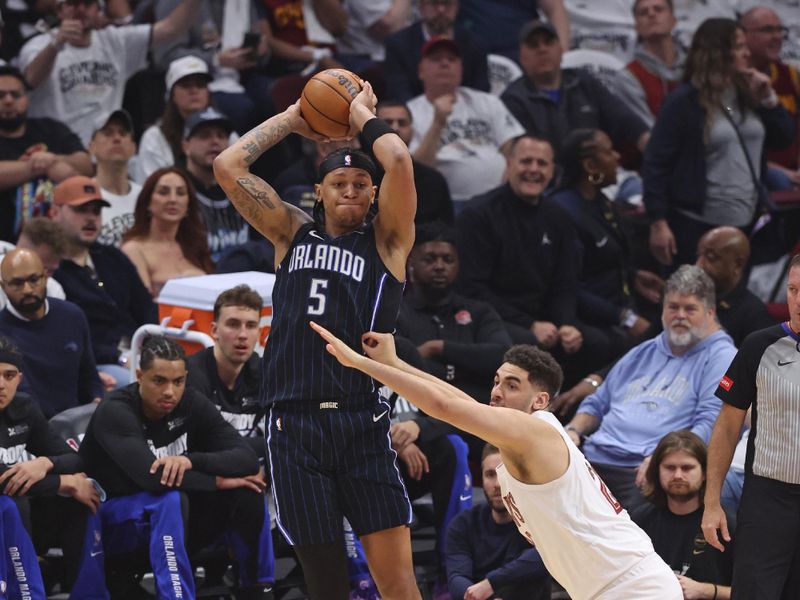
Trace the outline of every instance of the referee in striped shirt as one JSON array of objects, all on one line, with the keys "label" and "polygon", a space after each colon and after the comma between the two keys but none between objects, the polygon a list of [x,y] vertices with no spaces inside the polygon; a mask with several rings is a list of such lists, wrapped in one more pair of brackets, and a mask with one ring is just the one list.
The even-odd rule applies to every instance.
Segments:
[{"label": "referee in striped shirt", "polygon": [[731,540],[720,501],[721,486],[731,461],[747,410],[752,407],[752,426],[747,448],[743,494],[738,514],[732,587],[732,600],[786,600],[800,598],[800,254],[790,260],[787,289],[787,299],[790,316],[788,321],[750,334],[745,340],[715,393],[724,402],[710,440],[704,514],[701,526],[706,540],[716,548],[724,550],[718,536],[718,529],[726,541]]}]

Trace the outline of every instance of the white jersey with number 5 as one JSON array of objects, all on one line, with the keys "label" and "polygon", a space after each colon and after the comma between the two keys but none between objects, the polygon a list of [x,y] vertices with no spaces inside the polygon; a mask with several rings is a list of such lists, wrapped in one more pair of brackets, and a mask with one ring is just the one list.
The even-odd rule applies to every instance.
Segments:
[{"label": "white jersey with number 5", "polygon": [[[579,450],[571,441],[556,418],[550,412],[538,411],[531,416],[543,420],[558,430],[567,445],[570,463],[565,473],[554,481],[539,485],[521,483],[510,475],[503,464],[497,470],[504,502],[522,535],[535,545],[551,575],[562,585],[574,600],[584,600],[602,597],[614,597],[609,592],[618,580],[646,558],[654,558],[656,574],[669,577],[676,586],[677,581],[665,563],[656,557],[651,540],[629,517]],[[653,573],[650,569],[642,578],[652,577]],[[640,597],[625,594],[625,600]],[[627,581],[626,590],[631,589]]]}]

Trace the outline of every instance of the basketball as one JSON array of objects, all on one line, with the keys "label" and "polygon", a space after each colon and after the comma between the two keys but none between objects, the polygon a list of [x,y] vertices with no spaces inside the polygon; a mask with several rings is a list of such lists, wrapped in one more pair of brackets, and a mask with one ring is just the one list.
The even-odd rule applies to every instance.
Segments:
[{"label": "basketball", "polygon": [[329,69],[314,75],[304,86],[300,100],[300,108],[303,117],[313,131],[321,135],[334,138],[346,136],[350,128],[349,113],[351,102],[361,90],[361,85],[358,78],[352,72],[342,69]]}]

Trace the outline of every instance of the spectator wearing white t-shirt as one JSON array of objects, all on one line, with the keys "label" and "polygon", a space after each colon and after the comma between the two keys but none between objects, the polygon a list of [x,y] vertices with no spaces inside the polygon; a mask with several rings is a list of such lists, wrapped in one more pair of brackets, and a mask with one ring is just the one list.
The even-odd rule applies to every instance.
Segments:
[{"label": "spectator wearing white t-shirt", "polygon": [[185,32],[194,23],[200,0],[185,0],[168,16],[152,25],[109,26],[96,30],[96,25],[102,18],[99,0],[58,0],[57,14],[60,20],[59,27],[30,39],[20,51],[20,65],[31,88],[29,116],[56,118],[70,126],[86,145],[90,141],[96,116],[121,107],[126,82],[131,75],[146,67],[149,50],[173,39]]},{"label": "spectator wearing white t-shirt", "polygon": [[462,63],[458,46],[450,38],[431,38],[422,46],[419,73],[425,92],[409,101],[408,107],[413,117],[414,136],[411,141],[410,148],[415,159],[440,171],[448,182],[456,213],[466,200],[501,184],[506,164],[505,156],[512,140],[524,133],[524,129],[498,98],[488,93],[461,86]]},{"label": "spectator wearing white t-shirt", "polygon": [[385,54],[384,39],[390,34],[400,30],[410,24],[411,0],[346,0],[343,4],[347,14],[347,27],[343,34],[336,38],[336,58],[348,69],[358,72],[383,62]]},{"label": "spectator wearing white t-shirt", "polygon": [[133,124],[129,113],[122,108],[107,115],[100,115],[96,122],[96,129],[89,144],[89,150],[96,164],[95,179],[100,186],[102,198],[109,202],[110,206],[103,209],[101,232],[98,241],[102,244],[120,247],[122,236],[134,223],[134,210],[138,196],[143,186],[130,180],[129,162],[136,152],[136,145],[133,138]]}]

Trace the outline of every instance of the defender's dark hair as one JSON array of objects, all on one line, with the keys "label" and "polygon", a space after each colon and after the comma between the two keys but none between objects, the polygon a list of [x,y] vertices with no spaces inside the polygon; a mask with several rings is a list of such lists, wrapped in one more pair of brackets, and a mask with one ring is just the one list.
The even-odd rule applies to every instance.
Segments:
[{"label": "defender's dark hair", "polygon": [[150,336],[143,344],[140,357],[139,366],[140,370],[146,370],[152,367],[155,359],[161,359],[169,361],[174,361],[181,360],[185,362],[186,358],[185,351],[180,345],[164,336]]},{"label": "defender's dark hair", "polygon": [[213,321],[218,321],[220,314],[222,308],[228,306],[240,306],[255,310],[260,314],[263,306],[263,299],[257,292],[245,284],[241,284],[233,288],[223,291],[216,299],[213,309]]},{"label": "defender's dark hair", "polygon": [[541,387],[550,394],[551,399],[555,397],[563,382],[563,371],[551,354],[534,346],[525,344],[519,344],[511,347],[503,356],[503,361],[528,371],[528,380],[533,384]]}]

